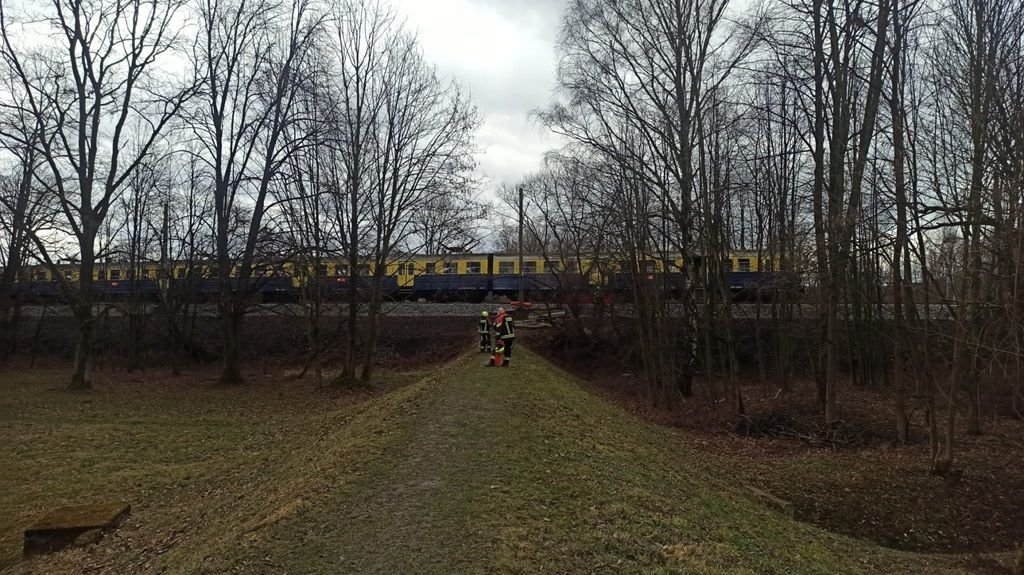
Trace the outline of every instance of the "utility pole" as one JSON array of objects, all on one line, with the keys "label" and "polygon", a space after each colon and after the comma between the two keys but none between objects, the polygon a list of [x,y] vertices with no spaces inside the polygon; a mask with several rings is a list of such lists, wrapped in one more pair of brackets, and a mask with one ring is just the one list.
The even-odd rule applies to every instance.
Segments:
[{"label": "utility pole", "polygon": [[523,232],[524,228],[524,190],[521,185],[518,189],[518,214],[519,218],[518,225],[518,245],[519,255],[518,259],[519,271],[519,294],[518,298],[520,307],[523,307],[524,295],[524,273],[523,246],[524,236]]},{"label": "utility pole", "polygon": [[161,233],[161,268],[158,277],[158,284],[161,288],[170,289],[170,282],[173,277],[173,271],[169,267],[169,204],[166,200],[163,205],[163,217]]}]

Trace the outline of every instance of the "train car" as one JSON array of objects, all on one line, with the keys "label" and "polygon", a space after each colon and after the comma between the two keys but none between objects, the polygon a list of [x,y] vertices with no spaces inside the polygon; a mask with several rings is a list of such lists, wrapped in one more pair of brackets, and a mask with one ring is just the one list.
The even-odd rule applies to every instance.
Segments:
[{"label": "train car", "polygon": [[410,256],[398,277],[403,291],[412,297],[440,301],[482,301],[492,289],[493,272],[495,267],[493,254],[463,254],[431,255]]},{"label": "train car", "polygon": [[442,301],[481,301],[489,295],[508,297],[518,297],[521,282],[523,291],[533,298],[549,298],[559,291],[558,278],[549,270],[554,269],[555,263],[535,254],[524,255],[521,270],[518,255],[491,253],[479,254],[431,255],[417,256],[398,268],[398,278],[403,291],[414,297]]},{"label": "train car", "polygon": [[113,280],[97,281],[92,285],[97,300],[106,301],[126,301],[130,300],[155,301],[159,298],[160,288],[156,280],[144,279],[130,279],[126,280]]},{"label": "train car", "polygon": [[[413,297],[442,301],[480,301],[491,295],[516,299],[521,290],[528,299],[551,301],[581,301],[599,292],[605,297],[627,297],[637,280],[653,289],[663,289],[668,297],[678,296],[682,290],[707,285],[701,258],[695,256],[684,274],[682,257],[649,257],[629,264],[616,257],[562,259],[535,254],[523,254],[521,269],[517,253],[464,253],[459,254],[397,254],[386,266],[383,283],[383,296],[389,298]],[[116,301],[134,298],[158,299],[163,291],[172,290],[176,296],[203,302],[216,301],[222,288],[215,265],[208,261],[190,264],[175,261],[167,264],[146,263],[135,266],[114,262],[97,263],[94,278],[99,300]],[[333,257],[313,269],[311,265],[288,261],[259,263],[248,289],[255,300],[264,302],[291,301],[303,297],[310,285],[318,284],[327,300],[345,300],[352,289],[369,292],[375,267],[372,263],[361,264],[353,287],[347,262]],[[768,260],[754,252],[736,252],[723,262],[730,288],[735,293],[761,293],[769,286],[778,285],[778,276],[762,269]],[[44,266],[34,266],[25,274],[29,281],[19,288],[20,297],[36,301],[57,301],[63,296],[62,287]],[[65,266],[57,271],[72,281],[77,281],[77,267]],[[230,272],[229,289],[236,290],[236,272]]]},{"label": "train car", "polygon": [[437,301],[465,301],[478,302],[483,301],[491,289],[491,278],[487,275],[479,274],[475,275],[459,274],[424,274],[414,278],[411,292],[413,297],[430,299]]},{"label": "train car", "polygon": [[24,302],[35,304],[44,304],[57,303],[65,301],[63,288],[59,281],[50,281],[38,281],[20,282],[15,288],[15,297]]},{"label": "train car", "polygon": [[[347,299],[353,287],[353,283],[348,275],[337,275],[333,276],[321,276],[317,278],[324,298],[330,300],[343,301]],[[382,296],[386,298],[394,298],[399,291],[397,277],[391,276],[384,276],[382,284]],[[368,295],[373,284],[373,278],[369,276],[357,276],[354,283],[357,293],[362,292],[359,299],[365,299]]]}]

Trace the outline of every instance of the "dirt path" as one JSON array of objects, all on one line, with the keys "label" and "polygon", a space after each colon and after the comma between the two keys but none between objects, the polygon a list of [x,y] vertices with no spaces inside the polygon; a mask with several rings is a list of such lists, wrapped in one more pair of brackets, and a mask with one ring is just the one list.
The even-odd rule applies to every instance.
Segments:
[{"label": "dirt path", "polygon": [[[484,368],[480,357],[472,356],[449,366],[455,376],[446,378],[418,411],[409,414],[388,448],[365,471],[361,480],[350,486],[327,510],[321,509],[316,518],[302,521],[308,527],[297,542],[303,550],[296,557],[333,557],[343,571],[357,573],[468,572],[479,567],[484,551],[494,544],[493,530],[502,522],[501,509],[488,505],[509,490],[512,470],[520,463],[512,456],[521,447],[542,441],[529,421],[527,400],[516,389],[533,368],[518,365],[513,369]],[[445,553],[431,552],[443,548]]]}]

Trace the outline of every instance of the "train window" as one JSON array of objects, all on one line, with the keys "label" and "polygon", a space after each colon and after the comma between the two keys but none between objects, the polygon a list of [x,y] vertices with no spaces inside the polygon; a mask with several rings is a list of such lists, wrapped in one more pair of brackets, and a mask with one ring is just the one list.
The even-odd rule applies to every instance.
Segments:
[{"label": "train window", "polygon": [[535,274],[539,272],[537,272],[538,262],[534,260],[523,261],[523,273],[528,274]]},{"label": "train window", "polygon": [[47,272],[43,271],[39,271],[35,273],[35,280],[38,281],[46,281],[47,279]]},{"label": "train window", "polygon": [[397,265],[396,263],[395,275],[400,276],[405,275],[405,264],[403,263],[398,263]]},{"label": "train window", "polygon": [[318,266],[318,275],[322,277],[325,277],[329,275],[328,270],[328,266],[324,264]]},{"label": "train window", "polygon": [[466,271],[469,274],[480,274],[482,269],[481,262],[475,261],[467,262],[467,266]]},{"label": "train window", "polygon": [[501,274],[515,274],[515,262],[509,261],[500,261],[498,273]]},{"label": "train window", "polygon": [[341,276],[346,276],[346,277],[350,275],[349,270],[349,265],[338,265],[336,269],[336,275]]},{"label": "train window", "polygon": [[546,260],[544,264],[545,269],[549,272],[556,272],[560,271],[560,267],[558,262],[550,260]]},{"label": "train window", "polygon": [[97,280],[102,281],[106,280],[106,274],[105,270],[101,269],[97,271]]},{"label": "train window", "polygon": [[738,272],[751,272],[751,260],[748,258],[738,258]]},{"label": "train window", "polygon": [[731,258],[727,258],[723,260],[723,269],[727,272],[732,272],[733,270],[732,260]]},{"label": "train window", "polygon": [[458,274],[458,266],[456,262],[446,262],[444,265],[444,269],[443,273],[448,274]]},{"label": "train window", "polygon": [[436,263],[434,262],[427,262],[425,265],[425,273],[428,274],[432,275],[436,273]]},{"label": "train window", "polygon": [[112,269],[111,271],[110,269],[110,280],[113,281],[117,281],[121,279],[121,275],[120,270],[116,269]]}]

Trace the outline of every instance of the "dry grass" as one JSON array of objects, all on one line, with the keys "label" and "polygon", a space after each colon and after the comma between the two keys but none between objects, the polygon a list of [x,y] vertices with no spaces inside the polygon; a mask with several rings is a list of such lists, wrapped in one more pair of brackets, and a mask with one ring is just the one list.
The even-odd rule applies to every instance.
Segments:
[{"label": "dry grass", "polygon": [[[285,380],[275,375],[251,377],[249,385],[233,389],[214,386],[212,372],[172,379],[151,375],[110,375],[93,391],[82,393],[62,391],[63,371],[5,374],[0,385],[0,564],[14,572],[134,572],[169,565],[203,567],[253,532],[301,509],[317,481],[324,450],[348,450],[347,456],[359,459],[363,445],[325,445],[333,430],[364,418],[373,425],[375,417],[365,415],[381,388],[351,391],[319,390],[308,381]],[[133,505],[132,515],[122,528],[102,545],[87,551],[77,550],[29,562],[20,562],[21,529],[50,509],[64,505],[98,503],[123,500]],[[393,386],[407,376],[383,376],[381,386]],[[368,431],[371,427],[360,421],[356,426]]]},{"label": "dry grass", "polygon": [[[480,356],[467,356],[410,385],[383,394],[326,392],[271,377],[239,389],[215,388],[204,382],[112,383],[84,395],[50,390],[55,374],[23,374],[5,378],[0,390],[0,547],[5,573],[777,573],[961,573],[949,560],[891,551],[796,523],[753,502],[736,482],[708,466],[702,453],[685,446],[681,433],[642,421],[588,394],[564,373],[523,349],[511,369],[483,368]],[[120,530],[96,546],[26,562],[17,561],[18,528],[53,505],[98,502],[121,498],[133,503],[133,515]]]}]

